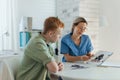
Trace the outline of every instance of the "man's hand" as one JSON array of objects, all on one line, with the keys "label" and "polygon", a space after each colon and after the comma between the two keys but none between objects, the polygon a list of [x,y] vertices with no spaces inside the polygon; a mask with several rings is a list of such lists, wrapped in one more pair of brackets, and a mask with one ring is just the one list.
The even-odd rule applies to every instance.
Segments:
[{"label": "man's hand", "polygon": [[63,70],[64,66],[63,63],[60,62],[58,63],[59,71]]}]

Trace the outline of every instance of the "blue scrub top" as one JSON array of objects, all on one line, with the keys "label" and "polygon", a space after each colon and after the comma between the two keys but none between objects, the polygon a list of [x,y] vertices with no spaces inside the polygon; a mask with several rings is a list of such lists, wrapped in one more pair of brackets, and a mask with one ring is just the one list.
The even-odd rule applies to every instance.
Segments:
[{"label": "blue scrub top", "polygon": [[[61,54],[68,54],[72,56],[80,56],[85,55],[93,50],[93,47],[90,39],[88,35],[83,34],[81,37],[81,41],[79,46],[76,45],[71,38],[72,33],[70,33],[66,35],[62,38],[61,43]],[[66,62],[65,58],[63,57],[62,61],[65,62]]]}]

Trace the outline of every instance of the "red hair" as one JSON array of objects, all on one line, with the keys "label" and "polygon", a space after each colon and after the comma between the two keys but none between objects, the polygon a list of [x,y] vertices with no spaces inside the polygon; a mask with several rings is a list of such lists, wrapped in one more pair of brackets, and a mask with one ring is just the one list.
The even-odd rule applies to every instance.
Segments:
[{"label": "red hair", "polygon": [[43,35],[44,34],[45,34],[49,31],[53,31],[58,29],[59,28],[64,28],[64,23],[61,21],[59,21],[61,20],[55,17],[50,17],[46,19],[44,23]]}]

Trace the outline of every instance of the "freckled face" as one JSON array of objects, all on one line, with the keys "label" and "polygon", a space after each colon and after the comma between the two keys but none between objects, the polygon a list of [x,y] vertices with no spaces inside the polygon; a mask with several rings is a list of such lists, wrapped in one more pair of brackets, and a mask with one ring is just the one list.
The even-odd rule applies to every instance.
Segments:
[{"label": "freckled face", "polygon": [[58,41],[61,37],[62,32],[63,28],[60,28],[55,31],[52,31],[51,36],[50,34],[51,38],[50,36],[50,42],[54,42]]}]

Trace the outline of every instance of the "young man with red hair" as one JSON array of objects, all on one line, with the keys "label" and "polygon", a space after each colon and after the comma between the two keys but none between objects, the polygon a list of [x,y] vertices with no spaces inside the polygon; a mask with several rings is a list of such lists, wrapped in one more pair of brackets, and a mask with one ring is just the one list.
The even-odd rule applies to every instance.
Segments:
[{"label": "young man with red hair", "polygon": [[31,39],[27,45],[24,52],[24,56],[18,72],[16,77],[17,79],[18,80],[50,80],[49,72],[53,72],[54,73],[62,70],[63,69],[63,65],[62,63],[58,63],[55,61],[53,47],[52,49],[51,44],[57,41],[58,41],[61,36],[62,30],[64,27],[63,21],[62,23],[58,18],[54,17],[50,17],[45,20],[44,25],[43,32],[42,32],[37,36]]}]

